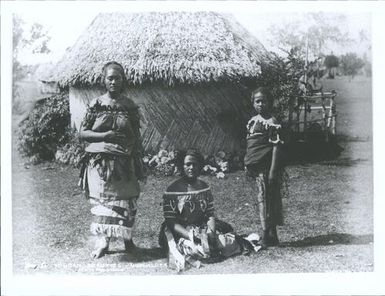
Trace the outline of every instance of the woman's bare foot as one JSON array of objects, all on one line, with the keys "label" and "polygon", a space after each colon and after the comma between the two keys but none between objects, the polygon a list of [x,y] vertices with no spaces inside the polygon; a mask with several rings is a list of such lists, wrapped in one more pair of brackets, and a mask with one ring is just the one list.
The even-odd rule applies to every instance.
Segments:
[{"label": "woman's bare foot", "polygon": [[93,259],[97,259],[103,257],[106,253],[108,249],[109,243],[109,238],[105,237],[101,237],[103,238],[99,238],[95,246],[95,250],[91,252],[91,256]]},{"label": "woman's bare foot", "polygon": [[91,256],[93,259],[97,259],[103,257],[106,253],[106,252],[108,249],[108,247],[104,247],[106,248],[98,248],[91,252]]}]

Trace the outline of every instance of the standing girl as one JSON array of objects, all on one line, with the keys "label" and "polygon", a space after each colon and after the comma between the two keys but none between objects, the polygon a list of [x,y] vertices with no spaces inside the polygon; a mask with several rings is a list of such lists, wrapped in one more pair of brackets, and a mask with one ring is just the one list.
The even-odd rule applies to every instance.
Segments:
[{"label": "standing girl", "polygon": [[261,244],[264,247],[278,245],[278,239],[276,225],[283,225],[282,206],[282,201],[280,191],[282,173],[282,169],[280,157],[280,147],[281,141],[279,135],[281,127],[273,116],[272,116],[268,107],[267,95],[268,93],[266,88],[260,87],[252,92],[252,104],[257,114],[250,119],[247,125],[247,148],[244,161],[247,176],[252,179],[255,197],[263,232]]},{"label": "standing girl", "polygon": [[140,142],[138,106],[131,100],[122,94],[126,84],[126,79],[123,67],[115,62],[109,62],[103,68],[103,82],[107,91],[104,95],[96,98],[90,103],[80,129],[80,138],[89,143],[85,150],[87,154],[81,173],[80,183],[92,205],[93,221],[91,225],[91,232],[98,237],[95,248],[91,255],[95,259],[104,255],[108,249],[109,243],[112,238],[123,238],[126,250],[130,251],[135,247],[132,241],[132,228],[134,224],[137,209],[136,206],[140,191],[138,180],[144,176],[141,164],[140,151],[141,144]]}]

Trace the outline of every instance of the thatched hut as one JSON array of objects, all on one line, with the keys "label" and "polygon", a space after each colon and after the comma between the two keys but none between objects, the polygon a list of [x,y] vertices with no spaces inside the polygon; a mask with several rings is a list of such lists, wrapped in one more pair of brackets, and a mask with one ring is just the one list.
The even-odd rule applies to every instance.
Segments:
[{"label": "thatched hut", "polygon": [[243,81],[255,79],[260,73],[260,63],[267,53],[264,47],[229,15],[225,15],[212,12],[151,12],[147,13],[109,13],[99,14],[84,33],[68,51],[56,68],[59,84],[63,87],[69,86],[70,108],[73,126],[78,127],[83,116],[86,104],[93,98],[103,93],[100,84],[102,66],[108,61],[115,60],[124,66],[130,84],[127,95],[139,105],[143,117],[142,128],[143,145],[147,151],[155,151],[160,148],[169,149],[182,149],[192,146],[198,147],[205,153],[212,153],[218,150],[233,151],[239,149],[244,123],[248,116],[249,90],[243,86]]}]

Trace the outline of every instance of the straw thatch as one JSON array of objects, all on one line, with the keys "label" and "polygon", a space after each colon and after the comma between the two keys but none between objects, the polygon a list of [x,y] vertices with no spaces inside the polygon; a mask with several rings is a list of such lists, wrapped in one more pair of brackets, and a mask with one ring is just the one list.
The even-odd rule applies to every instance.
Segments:
[{"label": "straw thatch", "polygon": [[244,78],[254,78],[260,73],[259,63],[267,53],[263,46],[230,16],[212,12],[150,12],[148,13],[107,13],[99,14],[88,28],[68,51],[56,67],[56,78],[61,86],[92,85],[100,82],[102,65],[111,60],[118,61],[124,66],[129,82],[137,85],[147,82],[160,81],[168,85],[181,84],[192,84],[217,81],[234,81]]},{"label": "straw thatch", "polygon": [[141,127],[142,141],[145,150],[155,152],[159,149],[183,149],[194,146],[206,154],[214,153],[219,150],[236,151],[241,148],[241,142],[244,137],[243,131],[249,115],[249,90],[243,86],[243,82],[249,82],[260,74],[260,65],[268,54],[262,45],[230,16],[211,12],[169,12],[165,13],[110,13],[98,15],[92,23],[56,66],[57,80],[62,86],[69,86],[71,125],[78,129],[89,101],[106,91],[100,86],[102,67],[106,62],[114,60],[122,64],[125,69],[130,85],[124,93],[139,106],[142,117]]}]

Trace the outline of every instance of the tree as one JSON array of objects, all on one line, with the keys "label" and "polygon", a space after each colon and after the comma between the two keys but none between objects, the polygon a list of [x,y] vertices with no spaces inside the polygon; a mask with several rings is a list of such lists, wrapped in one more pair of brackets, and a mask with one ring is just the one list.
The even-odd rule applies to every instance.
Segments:
[{"label": "tree", "polygon": [[299,49],[293,48],[284,58],[276,53],[271,53],[266,61],[261,64],[261,74],[256,83],[260,86],[266,86],[269,90],[269,99],[273,109],[273,112],[279,121],[289,125],[293,118],[291,117],[296,106],[295,106],[299,91],[299,80],[302,74],[302,70],[304,67],[304,61],[300,56]]},{"label": "tree", "polygon": [[352,77],[350,78],[353,79],[355,75],[356,76],[358,72],[365,64],[365,63],[362,59],[358,57],[356,53],[348,53],[346,54],[341,56],[340,61],[340,63],[341,69],[344,75],[348,75]]},{"label": "tree", "polygon": [[349,37],[348,33],[341,30],[346,20],[346,17],[342,15],[333,13],[310,13],[306,14],[301,14],[295,19],[290,20],[290,22],[282,22],[280,26],[272,26],[269,30],[272,37],[270,41],[271,43],[287,54],[292,49],[297,48],[301,58],[305,59],[307,53],[310,60],[316,60],[324,56],[327,49],[328,45],[335,43],[342,45],[347,45],[352,41]]},{"label": "tree", "polygon": [[21,51],[25,50],[30,51],[33,53],[37,53],[46,54],[50,52],[48,45],[51,38],[48,33],[40,23],[27,24],[19,15],[14,15],[13,20],[13,100],[14,104],[19,95],[17,82],[24,78],[26,74],[28,69],[28,65],[23,65],[19,60],[19,55]]},{"label": "tree", "polygon": [[334,73],[335,72],[331,71],[339,66],[339,62],[338,57],[332,54],[331,53],[330,55],[326,56],[324,62],[324,64],[328,70],[328,77],[332,79],[334,79]]}]

